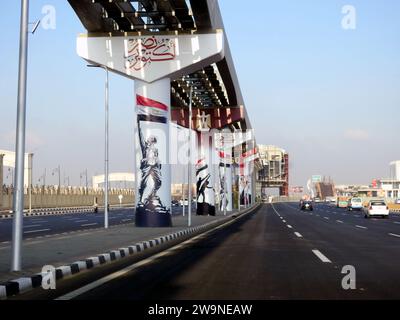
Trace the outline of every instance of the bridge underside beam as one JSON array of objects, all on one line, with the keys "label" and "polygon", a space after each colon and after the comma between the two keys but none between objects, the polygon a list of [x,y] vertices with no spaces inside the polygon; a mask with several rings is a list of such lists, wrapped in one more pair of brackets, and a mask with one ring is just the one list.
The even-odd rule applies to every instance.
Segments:
[{"label": "bridge underside beam", "polygon": [[[211,129],[219,129],[232,126],[234,127],[232,129],[242,130],[246,130],[245,117],[245,111],[243,107],[238,107],[232,108],[193,108],[193,114],[192,127],[196,129],[199,125],[199,120],[205,117],[209,118],[208,124]],[[172,121],[177,123],[179,125],[188,128],[189,126],[189,118],[188,109],[184,108],[173,108],[172,111]]]}]

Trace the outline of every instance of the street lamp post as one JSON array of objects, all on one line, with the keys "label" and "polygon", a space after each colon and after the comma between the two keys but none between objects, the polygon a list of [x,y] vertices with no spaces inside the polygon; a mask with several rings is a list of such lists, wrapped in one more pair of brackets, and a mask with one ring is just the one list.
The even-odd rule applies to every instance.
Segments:
[{"label": "street lamp post", "polygon": [[60,164],[57,168],[53,169],[52,173],[53,177],[56,172],[58,173],[58,192],[56,193],[60,194],[61,184],[61,175]]},{"label": "street lamp post", "polygon": [[192,201],[192,178],[191,157],[191,145],[192,117],[192,102],[193,90],[193,86],[191,86],[190,89],[189,113],[189,137],[188,156],[188,160],[189,158],[188,165],[188,226],[191,227],[192,221],[192,211],[191,207]]},{"label": "street lamp post", "polygon": [[[85,171],[80,174],[80,178],[81,180],[84,174],[85,177],[85,186],[87,191],[88,187],[88,176],[87,169],[85,169]],[[80,179],[80,183],[81,185],[81,181]]]},{"label": "street lamp post", "polygon": [[88,65],[88,67],[100,68],[104,69],[106,74],[105,85],[105,165],[105,187],[104,204],[105,208],[104,223],[104,227],[107,229],[109,226],[108,212],[109,198],[109,71],[106,66],[96,65]]},{"label": "street lamp post", "polygon": [[13,215],[12,254],[11,271],[21,271],[21,252],[23,229],[24,191],[24,163],[26,127],[26,102],[27,80],[28,37],[29,13],[29,0],[21,0],[20,36],[19,59],[18,93],[17,112],[16,145],[15,172],[13,204]]}]

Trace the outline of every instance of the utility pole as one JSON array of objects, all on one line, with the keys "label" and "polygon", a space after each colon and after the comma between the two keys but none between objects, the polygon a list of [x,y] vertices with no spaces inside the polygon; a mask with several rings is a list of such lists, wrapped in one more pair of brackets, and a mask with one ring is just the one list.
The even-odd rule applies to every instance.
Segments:
[{"label": "utility pole", "polygon": [[27,81],[28,38],[29,12],[29,0],[21,0],[20,36],[19,59],[18,93],[17,112],[16,143],[15,176],[14,185],[13,208],[12,254],[11,271],[21,271],[21,256],[23,229],[24,192],[24,169],[25,147],[26,125],[26,103]]},{"label": "utility pole", "polygon": [[191,157],[191,144],[192,118],[192,104],[193,88],[193,84],[190,88],[190,92],[189,113],[189,136],[188,157],[189,158],[188,165],[188,226],[190,227],[192,223],[191,218],[192,212],[191,208],[192,200],[192,178]]}]

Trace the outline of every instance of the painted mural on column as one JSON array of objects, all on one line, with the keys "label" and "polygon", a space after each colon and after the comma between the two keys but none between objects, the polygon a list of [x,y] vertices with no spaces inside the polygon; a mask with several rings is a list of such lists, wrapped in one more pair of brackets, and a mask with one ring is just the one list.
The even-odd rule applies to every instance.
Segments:
[{"label": "painted mural on column", "polygon": [[225,136],[221,136],[221,143],[220,148],[217,148],[219,165],[218,166],[218,182],[217,187],[219,198],[218,196],[219,204],[219,210],[224,211],[226,206],[226,211],[231,211],[232,209],[232,157],[229,153],[229,148],[225,148],[223,141],[224,137]]},{"label": "painted mural on column", "polygon": [[246,206],[251,202],[251,181],[249,181],[249,176],[250,175],[246,174],[247,169],[246,171],[247,164],[244,162],[240,164],[239,187],[240,200],[240,204]]},{"label": "painted mural on column", "polygon": [[254,161],[258,156],[256,148],[253,148],[242,155],[240,160],[239,169],[239,184],[240,204],[246,206],[250,205],[252,202],[252,174],[254,167]]},{"label": "painted mural on column", "polygon": [[163,166],[161,162],[162,158],[167,155],[167,149],[166,144],[162,142],[162,136],[168,128],[168,106],[154,100],[137,95],[136,107],[137,117],[137,140],[140,146],[140,160],[137,164],[140,174],[137,181],[138,191],[136,202],[136,225],[148,227],[166,227],[172,225],[170,213],[170,207],[169,198],[170,186],[163,183]]},{"label": "painted mural on column", "polygon": [[197,215],[210,215],[214,216],[216,214],[215,209],[215,193],[213,185],[213,181],[211,172],[210,167],[206,160],[206,157],[203,157],[197,161],[196,168],[196,175],[197,183],[196,181],[197,197]]}]

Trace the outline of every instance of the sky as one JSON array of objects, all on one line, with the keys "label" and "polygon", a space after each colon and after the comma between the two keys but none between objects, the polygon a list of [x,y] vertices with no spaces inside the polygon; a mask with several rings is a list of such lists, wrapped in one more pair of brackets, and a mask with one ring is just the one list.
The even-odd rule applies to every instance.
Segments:
[{"label": "sky", "polygon": [[[258,143],[276,145],[285,149],[290,155],[290,185],[304,185],[311,175],[319,174],[329,176],[338,184],[368,184],[375,178],[388,177],[390,161],[400,159],[399,137],[400,97],[400,2],[396,0],[280,0],[254,0],[248,8],[240,0],[219,0],[225,26],[246,106]],[[47,169],[49,183],[56,183],[57,177],[50,174],[60,164],[62,173],[74,184],[80,183],[80,173],[87,168],[90,176],[103,172],[104,88],[104,71],[86,68],[86,63],[77,56],[75,50],[76,35],[85,30],[66,0],[31,0],[30,16],[31,22],[43,17],[42,9],[49,4],[56,9],[56,29],[44,29],[42,25],[29,40],[29,54],[27,122],[27,151],[34,153],[34,183]],[[0,21],[0,28],[4,30],[0,47],[0,149],[14,150],[15,140],[16,100],[18,65],[19,20],[20,8],[19,1],[8,1],[1,6],[6,13]],[[112,74],[110,81],[110,171],[115,172],[133,171],[133,81]],[[356,11],[355,29],[343,29],[342,21],[345,16],[341,11],[344,5],[352,5]]]}]

